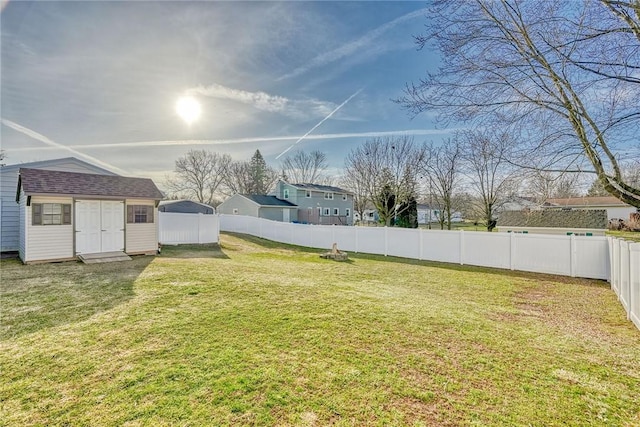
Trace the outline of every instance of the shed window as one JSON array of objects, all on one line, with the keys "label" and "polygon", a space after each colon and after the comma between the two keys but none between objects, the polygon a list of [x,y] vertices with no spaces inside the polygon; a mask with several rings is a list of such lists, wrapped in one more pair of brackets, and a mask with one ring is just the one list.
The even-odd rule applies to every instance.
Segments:
[{"label": "shed window", "polygon": [[46,203],[34,203],[32,206],[32,225],[67,225],[71,224],[71,204]]},{"label": "shed window", "polygon": [[127,223],[154,223],[154,207],[149,205],[127,205]]}]

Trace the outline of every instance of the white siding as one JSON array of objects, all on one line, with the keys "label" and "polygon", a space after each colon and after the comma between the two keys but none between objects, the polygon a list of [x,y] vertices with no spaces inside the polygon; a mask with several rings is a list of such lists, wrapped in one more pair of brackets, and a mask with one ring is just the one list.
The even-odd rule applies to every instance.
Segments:
[{"label": "white siding", "polygon": [[614,219],[622,219],[626,221],[629,220],[630,214],[636,212],[636,208],[629,206],[623,207],[610,207],[606,208],[609,220]]},{"label": "white siding", "polygon": [[0,251],[15,251],[19,249],[20,228],[19,227],[19,206],[16,200],[17,183],[19,170],[21,167],[60,171],[114,175],[112,172],[106,170],[74,158],[65,158],[46,161],[5,166],[0,169],[0,196],[2,201],[0,212]]},{"label": "white siding", "polygon": [[[70,259],[74,258],[73,250],[74,244],[73,240],[74,236],[73,225],[32,225],[32,208],[29,206],[25,206],[24,227],[20,229],[24,231],[25,247],[22,258],[23,262],[65,259]],[[31,205],[35,203],[52,203],[73,204],[72,198],[64,197],[37,197],[33,196],[31,200]],[[20,201],[27,199],[23,195]]]},{"label": "white siding", "polygon": [[[126,223],[125,240],[125,252],[129,254],[140,253],[144,252],[148,253],[157,251],[158,245],[158,210],[154,208],[154,223],[138,224],[134,224]],[[154,201],[148,200],[126,199],[126,206],[131,205],[148,205],[155,206]],[[125,206],[125,223],[127,209]]]}]

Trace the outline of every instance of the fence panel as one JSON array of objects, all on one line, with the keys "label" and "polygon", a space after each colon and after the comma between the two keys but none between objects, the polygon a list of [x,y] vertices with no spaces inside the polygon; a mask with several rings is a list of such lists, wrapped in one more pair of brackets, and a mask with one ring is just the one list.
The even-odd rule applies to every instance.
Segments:
[{"label": "fence panel", "polygon": [[633,243],[629,245],[630,253],[630,289],[629,312],[629,318],[640,330],[640,243]]},{"label": "fence panel", "polygon": [[162,244],[194,244],[217,243],[219,234],[219,219],[217,215],[212,215],[181,213],[158,212],[158,222],[159,242]]},{"label": "fence panel", "polygon": [[357,251],[365,253],[384,255],[386,254],[386,227],[353,227],[353,229],[358,228],[357,233]]},{"label": "fence panel", "polygon": [[570,236],[564,236],[533,234],[515,234],[514,239],[515,251],[513,251],[512,268],[516,270],[564,275],[571,276],[571,241]]},{"label": "fence panel", "polygon": [[607,237],[601,236],[574,236],[575,250],[575,261],[574,276],[579,277],[586,277],[607,280],[610,276],[609,243]]},{"label": "fence panel", "polygon": [[482,232],[468,232],[464,233],[464,243],[462,257],[462,263],[467,264],[481,266],[509,269],[510,267],[511,250],[510,246],[511,240],[511,235],[507,233],[498,233]]},{"label": "fence panel", "polygon": [[420,234],[419,230],[409,229],[388,228],[387,231],[387,255],[416,259],[419,258],[420,250]]},{"label": "fence panel", "polygon": [[461,263],[461,236],[460,232],[445,231],[439,230],[421,230],[422,236],[421,249],[422,259],[442,262],[457,263]]},{"label": "fence panel", "polygon": [[631,276],[630,255],[629,242],[622,240],[618,240],[619,246],[619,254],[620,276],[618,293],[618,297],[626,312],[630,312],[629,302],[630,292],[630,282]]}]

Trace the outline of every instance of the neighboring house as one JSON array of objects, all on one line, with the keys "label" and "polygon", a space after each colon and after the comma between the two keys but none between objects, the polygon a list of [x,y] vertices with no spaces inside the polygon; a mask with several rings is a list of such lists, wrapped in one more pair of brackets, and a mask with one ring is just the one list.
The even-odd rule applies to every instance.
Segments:
[{"label": "neighboring house", "polygon": [[298,207],[289,201],[283,200],[271,195],[257,195],[235,194],[226,200],[218,206],[218,213],[223,214],[230,214],[250,216],[285,222],[297,222]]},{"label": "neighboring house", "polygon": [[497,222],[498,231],[503,232],[528,233],[535,234],[564,234],[587,235],[604,235],[608,224],[607,211],[602,209],[598,210],[594,209],[586,210],[582,209],[566,210],[558,210],[550,209],[548,210],[518,211],[507,211],[502,213]]},{"label": "neighboring house", "polygon": [[533,210],[540,209],[540,203],[536,202],[535,197],[514,196],[499,206],[498,213],[508,211],[512,211]]},{"label": "neighboring house", "polygon": [[636,208],[629,205],[612,196],[605,196],[603,197],[584,197],[548,199],[542,208],[547,209],[563,209],[572,210],[570,209],[606,210],[608,219],[619,219],[628,220],[631,213],[637,212]]},{"label": "neighboring house", "polygon": [[211,206],[201,203],[189,200],[166,200],[160,202],[158,209],[160,212],[181,213],[208,214],[215,214],[215,209]]},{"label": "neighboring house", "polygon": [[21,168],[18,179],[16,200],[19,204],[19,255],[23,263],[72,260],[79,255],[115,252],[125,252],[129,254],[156,254],[158,242],[156,206],[163,196],[151,179]]},{"label": "neighboring house", "polygon": [[272,194],[279,199],[288,201],[297,206],[297,221],[303,223],[314,224],[337,225],[353,225],[354,202],[352,193],[346,190],[332,186],[305,183],[299,184],[291,184],[279,179]]},{"label": "neighboring house", "polygon": [[360,218],[360,216],[358,212],[354,212],[354,221],[355,223],[360,222],[367,224],[365,223],[377,223],[379,220],[379,216],[376,209],[365,209],[363,212],[363,218]]},{"label": "neighboring house", "polygon": [[[441,210],[434,208],[430,208],[428,204],[417,204],[418,223],[421,224],[436,223],[440,221]],[[451,223],[463,221],[462,215],[459,211],[454,211],[451,215]]]},{"label": "neighboring house", "polygon": [[19,237],[20,233],[19,224],[19,206],[16,202],[16,189],[18,180],[19,168],[25,168],[85,173],[98,174],[116,176],[116,174],[110,171],[73,157],[19,164],[2,166],[0,169],[0,187],[1,191],[0,198],[0,251],[5,252],[17,252],[19,247]]}]

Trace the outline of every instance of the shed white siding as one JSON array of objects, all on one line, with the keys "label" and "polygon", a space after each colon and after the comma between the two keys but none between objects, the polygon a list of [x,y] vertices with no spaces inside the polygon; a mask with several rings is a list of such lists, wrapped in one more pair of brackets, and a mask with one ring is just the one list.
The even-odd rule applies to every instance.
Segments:
[{"label": "shed white siding", "polygon": [[[154,206],[154,222],[141,224],[126,223],[125,240],[125,252],[129,254],[144,253],[156,253],[158,246],[158,211],[155,207],[155,203],[152,200],[126,199],[126,205],[147,205]],[[126,215],[126,206],[125,208],[125,217]]]},{"label": "shed white siding", "polygon": [[19,230],[23,230],[25,231],[19,234],[19,243],[18,247],[19,255],[20,259],[25,259],[26,243],[26,238],[28,231],[25,226],[26,210],[26,197],[23,192],[21,192],[19,208]]},{"label": "shed white siding", "polygon": [[[23,262],[28,262],[50,260],[62,260],[74,258],[74,238],[73,225],[32,225],[32,207],[26,205],[20,210],[24,212],[23,218],[24,222],[24,234],[23,238],[25,243],[21,255]],[[73,204],[73,199],[69,197],[41,197],[35,196],[31,198],[31,206],[35,203],[50,203]],[[27,197],[21,197],[21,206],[26,203]]]},{"label": "shed white siding", "polygon": [[24,167],[51,170],[84,173],[93,173],[109,175],[116,175],[111,172],[75,158],[59,159],[13,165],[8,165],[0,168],[0,196],[1,200],[0,211],[0,251],[14,251],[19,250],[20,228],[19,229],[20,219],[19,205],[16,201],[16,196],[19,168]]}]

